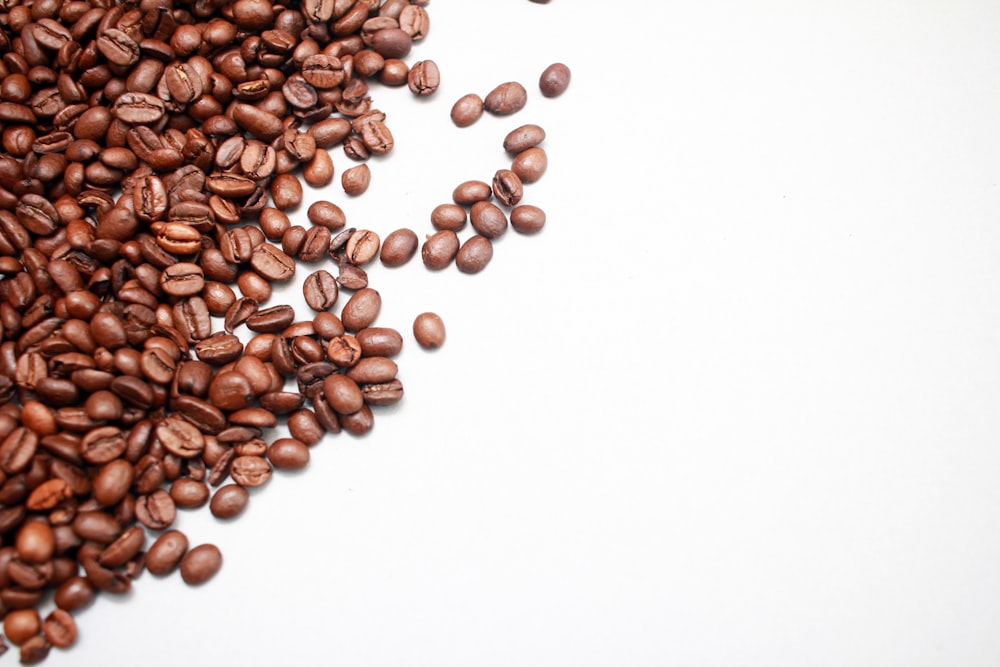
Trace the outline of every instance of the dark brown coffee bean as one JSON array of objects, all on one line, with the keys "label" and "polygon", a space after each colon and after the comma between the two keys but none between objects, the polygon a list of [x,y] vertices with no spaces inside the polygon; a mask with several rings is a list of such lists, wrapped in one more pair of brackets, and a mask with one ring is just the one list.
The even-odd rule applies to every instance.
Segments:
[{"label": "dark brown coffee bean", "polygon": [[275,208],[284,211],[296,208],[301,204],[303,196],[302,186],[297,177],[291,174],[280,174],[272,180],[270,187],[271,198]]},{"label": "dark brown coffee bean", "polygon": [[533,183],[540,179],[547,169],[547,154],[542,148],[534,147],[525,150],[518,154],[514,159],[511,166],[511,170],[518,176],[523,183]]},{"label": "dark brown coffee bean", "polygon": [[393,405],[401,400],[403,396],[403,387],[401,382],[397,379],[393,379],[388,382],[372,384],[366,384],[361,387],[364,398],[366,404],[372,406],[386,406]]},{"label": "dark brown coffee bean", "polygon": [[188,549],[188,537],[179,530],[169,530],[160,535],[151,546],[146,555],[146,569],[151,573],[158,576],[162,576],[170,573],[178,566]]},{"label": "dark brown coffee bean", "polygon": [[224,326],[226,331],[230,333],[245,322],[258,311],[258,303],[256,299],[249,297],[243,297],[233,302],[226,311],[224,319]]},{"label": "dark brown coffee bean", "polygon": [[380,238],[376,233],[369,230],[356,230],[348,239],[345,250],[345,259],[355,266],[361,266],[371,261],[379,254],[380,242]]},{"label": "dark brown coffee bean", "polygon": [[163,530],[171,526],[176,518],[176,505],[166,490],[158,489],[147,495],[137,497],[135,505],[135,516],[138,521],[151,530]]},{"label": "dark brown coffee bean", "polygon": [[328,252],[332,236],[331,232],[327,227],[321,226],[313,226],[307,230],[303,238],[301,246],[298,251],[297,256],[301,261],[308,262],[316,262],[323,258]]},{"label": "dark brown coffee bean", "polygon": [[276,414],[288,414],[303,407],[304,402],[304,398],[300,393],[292,392],[273,391],[261,395],[259,399],[260,406]]},{"label": "dark brown coffee bean", "polygon": [[147,93],[125,92],[115,102],[113,109],[114,116],[125,123],[136,125],[152,125],[160,121],[165,112],[164,103],[158,98]]},{"label": "dark brown coffee bean", "polygon": [[211,513],[216,517],[222,519],[231,519],[242,513],[249,502],[249,493],[244,487],[237,484],[228,484],[219,488],[212,497],[209,505]]},{"label": "dark brown coffee bean", "polygon": [[123,531],[121,535],[101,552],[97,557],[99,563],[106,567],[122,567],[141,550],[145,542],[145,531],[143,527],[138,525],[133,525]]},{"label": "dark brown coffee bean", "polygon": [[308,446],[316,445],[323,437],[325,430],[317,419],[315,413],[307,408],[303,408],[290,414],[288,418],[288,426],[290,434],[295,438],[303,442]]},{"label": "dark brown coffee bean", "polygon": [[454,104],[451,110],[450,115],[454,124],[459,127],[467,127],[473,124],[483,115],[484,107],[484,103],[481,97],[475,94],[467,94],[458,99]]},{"label": "dark brown coffee bean", "polygon": [[134,468],[129,462],[123,459],[116,459],[105,464],[98,471],[93,480],[93,497],[101,506],[111,506],[122,500],[132,484],[134,477]]},{"label": "dark brown coffee bean", "polygon": [[336,279],[326,270],[319,270],[307,276],[303,284],[303,295],[308,306],[316,311],[327,311],[337,302],[339,292]]},{"label": "dark brown coffee bean", "polygon": [[523,109],[527,101],[527,92],[519,82],[506,82],[493,89],[484,99],[483,105],[485,110],[496,115],[510,115]]},{"label": "dark brown coffee bean", "polygon": [[422,347],[432,349],[440,347],[445,342],[445,327],[442,319],[436,313],[430,312],[426,312],[418,315],[415,319],[413,325],[413,333],[416,340]]},{"label": "dark brown coffee bean", "polygon": [[80,511],[72,521],[72,529],[81,539],[94,541],[103,544],[109,544],[120,535],[121,526],[115,518],[103,511]]},{"label": "dark brown coffee bean", "polygon": [[89,580],[82,576],[73,576],[61,583],[54,594],[54,601],[58,608],[71,612],[87,607],[94,599],[96,592]]},{"label": "dark brown coffee bean", "polygon": [[177,506],[183,508],[195,508],[204,505],[209,499],[210,491],[207,484],[189,477],[181,477],[173,482],[170,487],[169,493]]},{"label": "dark brown coffee bean", "polygon": [[[201,249],[202,238],[200,232],[190,225],[179,222],[169,222],[159,227],[156,233],[156,243],[167,252],[177,255],[193,254]],[[138,190],[133,190],[134,195]]]},{"label": "dark brown coffee bean", "polygon": [[281,331],[293,322],[295,317],[295,311],[290,305],[279,305],[259,310],[247,319],[246,326],[251,330],[256,332],[275,333]]},{"label": "dark brown coffee bean", "polygon": [[470,219],[472,227],[481,235],[490,239],[494,239],[503,235],[507,228],[508,220],[502,209],[491,202],[481,201],[473,203],[470,212]]},{"label": "dark brown coffee bean", "polygon": [[261,456],[236,456],[232,462],[230,473],[234,481],[241,486],[249,488],[260,486],[267,482],[270,478],[272,473],[271,465]]},{"label": "dark brown coffee bean", "polygon": [[526,150],[537,146],[544,141],[546,135],[544,129],[537,125],[531,124],[525,124],[511,131],[505,138],[503,142],[503,149],[512,155],[516,155]]},{"label": "dark brown coffee bean", "polygon": [[366,404],[357,412],[347,415],[339,415],[338,420],[342,429],[346,432],[356,436],[362,436],[369,432],[374,426],[374,417],[370,407]]},{"label": "dark brown coffee bean", "polygon": [[281,119],[274,114],[249,104],[239,103],[232,108],[232,116],[238,125],[255,137],[265,142],[269,142],[280,136],[283,131]]},{"label": "dark brown coffee bean", "polygon": [[[301,64],[301,76],[312,86],[319,89],[331,89],[341,85],[344,80],[344,70],[341,61],[336,57],[322,53],[309,56]],[[332,4],[331,0],[326,1]]]},{"label": "dark brown coffee bean", "polygon": [[342,415],[355,412],[363,406],[363,395],[358,385],[353,379],[338,373],[334,373],[326,378],[323,383],[323,394],[327,402],[333,410]]},{"label": "dark brown coffee bean", "polygon": [[549,98],[556,97],[564,93],[570,83],[571,73],[569,69],[565,64],[559,63],[554,63],[546,68],[540,76],[539,85],[541,92],[544,96]]},{"label": "dark brown coffee bean", "polygon": [[169,295],[181,297],[194,295],[201,292],[205,284],[204,273],[201,267],[195,263],[181,262],[169,266],[162,271],[159,283],[162,290]]},{"label": "dark brown coffee bean", "polygon": [[422,96],[426,96],[431,95],[436,92],[440,84],[440,72],[435,62],[431,60],[425,60],[414,63],[408,74],[407,82],[409,88],[415,95]]},{"label": "dark brown coffee bean", "polygon": [[243,344],[236,335],[219,333],[197,342],[194,347],[196,354],[200,360],[216,366],[223,365],[237,360],[243,354]]},{"label": "dark brown coffee bean", "polygon": [[350,168],[344,171],[341,176],[342,184],[345,193],[351,196],[358,196],[364,193],[368,189],[371,179],[371,174],[370,169],[367,164],[362,164]]},{"label": "dark brown coffee bean", "polygon": [[371,38],[371,47],[377,52],[385,58],[405,58],[410,52],[412,45],[412,37],[400,28],[387,28],[376,31]]},{"label": "dark brown coffee bean", "polygon": [[352,121],[352,127],[359,136],[366,150],[372,154],[379,155],[388,153],[394,147],[394,140],[389,128],[384,124],[385,114],[380,111],[371,111],[356,118]]},{"label": "dark brown coffee bean", "polygon": [[276,469],[283,470],[301,470],[308,465],[310,458],[310,453],[306,444],[294,438],[279,438],[269,445],[267,451],[267,458]]},{"label": "dark brown coffee bean", "polygon": [[502,169],[497,171],[493,179],[492,186],[492,190],[496,198],[504,205],[510,207],[517,205],[523,196],[523,186],[521,180],[516,173],[508,169]]},{"label": "dark brown coffee bean", "polygon": [[484,201],[488,200],[494,195],[490,184],[477,180],[470,180],[462,183],[457,186],[452,193],[453,201],[458,205],[470,205],[478,201]]},{"label": "dark brown coffee bean", "polygon": [[460,244],[457,234],[453,231],[445,229],[427,237],[421,249],[422,261],[427,268],[434,270],[441,270],[448,266],[454,259],[457,254]]},{"label": "dark brown coffee bean", "polygon": [[354,293],[345,305],[340,316],[345,328],[349,331],[359,331],[372,325],[379,313],[382,301],[379,292],[371,288],[364,288]]},{"label": "dark brown coffee bean", "polygon": [[409,229],[405,228],[392,231],[385,239],[380,250],[380,260],[385,266],[394,267],[401,266],[409,261],[416,253],[419,243],[416,233]]},{"label": "dark brown coffee bean", "polygon": [[139,46],[127,33],[117,29],[110,28],[105,30],[96,41],[97,48],[111,63],[123,67],[132,65],[138,61],[140,53]]},{"label": "dark brown coffee bean", "polygon": [[467,239],[460,247],[455,260],[457,268],[462,272],[473,274],[482,271],[491,261],[493,254],[493,245],[489,237],[477,234]]},{"label": "dark brown coffee bean", "polygon": [[295,274],[295,263],[293,259],[270,243],[263,243],[255,247],[250,260],[250,266],[268,281],[279,282],[289,281]]},{"label": "dark brown coffee bean", "polygon": [[173,100],[182,104],[188,104],[194,101],[203,94],[203,81],[193,66],[187,63],[176,62],[166,66],[163,75],[163,79],[170,96]]},{"label": "dark brown coffee bean", "polygon": [[219,409],[229,411],[241,409],[249,406],[254,399],[253,390],[248,379],[241,373],[233,371],[225,371],[217,374],[209,385],[208,396],[209,401]]},{"label": "dark brown coffee bean", "polygon": [[464,227],[468,219],[468,215],[466,209],[456,204],[447,203],[436,206],[431,213],[430,219],[433,226],[437,229],[449,229],[456,232],[461,231]]},{"label": "dark brown coffee bean", "polygon": [[212,544],[201,544],[189,550],[182,558],[179,565],[181,576],[185,583],[192,585],[201,585],[216,575],[222,566],[222,555],[219,548]]},{"label": "dark brown coffee bean", "polygon": [[510,223],[512,228],[519,233],[528,234],[536,233],[542,229],[546,220],[546,216],[543,210],[535,206],[529,205],[520,205],[514,207],[510,213]]},{"label": "dark brown coffee bean", "polygon": [[204,436],[193,424],[172,416],[161,421],[156,427],[155,431],[157,439],[167,451],[181,458],[191,458],[201,453],[205,445]]},{"label": "dark brown coffee bean", "polygon": [[43,634],[48,643],[57,648],[66,649],[75,642],[77,635],[77,628],[72,615],[67,611],[61,608],[56,608],[46,616],[42,626]]}]

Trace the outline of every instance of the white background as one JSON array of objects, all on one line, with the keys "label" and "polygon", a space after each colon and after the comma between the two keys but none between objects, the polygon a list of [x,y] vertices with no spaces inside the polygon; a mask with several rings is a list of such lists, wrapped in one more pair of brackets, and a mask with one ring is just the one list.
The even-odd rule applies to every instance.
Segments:
[{"label": "white background", "polygon": [[[48,665],[335,665],[347,667],[636,666],[997,665],[1000,661],[1000,190],[1000,5],[983,0],[854,2],[731,1],[614,3],[592,0],[433,0],[431,33],[406,60],[435,59],[444,80],[435,98],[418,101],[406,90],[371,89],[397,140],[393,154],[372,163],[373,183],[366,196],[349,201],[336,183],[323,195],[343,205],[352,226],[430,232],[429,213],[463,179],[486,179],[509,162],[500,145],[506,132],[529,121],[546,127],[549,171],[524,197],[548,212],[546,229],[534,238],[507,232],[484,274],[430,273],[417,260],[399,270],[373,266],[369,274],[385,303],[378,323],[406,333],[399,373],[408,393],[399,408],[379,411],[367,438],[333,437],[314,448],[310,468],[301,474],[276,474],[237,521],[221,524],[204,510],[184,512],[178,523],[194,543],[214,541],[226,555],[222,573],[200,589],[145,574],[123,600],[105,596],[78,617],[81,641],[70,652],[53,651]],[[530,94],[524,111],[459,130],[448,119],[454,100],[508,80],[522,80]],[[408,327],[424,309],[442,314],[450,338],[432,354],[416,347]],[[558,99],[541,98],[536,79],[555,60],[574,71],[570,90]],[[336,151],[338,173],[351,163]]]}]

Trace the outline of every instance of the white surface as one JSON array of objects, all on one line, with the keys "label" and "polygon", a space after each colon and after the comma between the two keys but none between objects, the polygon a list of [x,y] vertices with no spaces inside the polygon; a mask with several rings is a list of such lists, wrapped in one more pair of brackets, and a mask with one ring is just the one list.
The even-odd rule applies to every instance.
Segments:
[{"label": "white surface", "polygon": [[[548,211],[548,225],[536,238],[507,232],[484,274],[428,273],[417,260],[400,270],[371,269],[385,304],[379,323],[407,334],[399,371],[408,395],[396,410],[379,412],[374,432],[361,440],[342,436],[317,446],[307,473],[277,475],[236,522],[219,525],[204,511],[184,512],[179,524],[193,540],[219,543],[227,560],[219,577],[199,590],[144,575],[125,602],[106,596],[79,617],[80,645],[50,657],[48,665],[207,665],[648,666],[995,665],[1000,661],[1000,339],[1000,233],[998,229],[1000,7],[990,2],[637,2],[436,0],[429,7],[432,32],[407,60],[435,59],[444,79],[436,98],[418,102],[405,90],[372,90],[398,141],[390,158],[373,162],[373,185],[365,197],[347,201],[336,183],[326,196],[343,204],[351,224],[385,233],[404,225],[426,234],[429,213],[461,180],[489,177],[508,162],[499,145],[509,129],[531,121],[546,127],[549,172],[524,198]],[[524,82],[531,100],[522,113],[457,130],[447,116],[454,99],[510,79]],[[440,312],[450,329],[446,346],[433,354],[418,349],[408,331],[414,315],[425,310]],[[574,78],[565,96],[549,101],[537,93],[537,76],[554,60],[569,64]],[[338,174],[350,163],[337,152]]]}]

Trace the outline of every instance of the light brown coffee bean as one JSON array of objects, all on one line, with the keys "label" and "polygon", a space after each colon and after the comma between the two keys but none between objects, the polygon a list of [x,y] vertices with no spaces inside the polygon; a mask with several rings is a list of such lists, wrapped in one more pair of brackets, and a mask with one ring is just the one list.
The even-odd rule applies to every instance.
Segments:
[{"label": "light brown coffee bean", "polygon": [[342,186],[346,194],[353,196],[358,196],[367,191],[371,181],[371,175],[370,168],[365,164],[360,164],[350,168],[344,171],[341,177],[342,182]]},{"label": "light brown coffee bean", "polygon": [[415,338],[420,345],[425,348],[432,349],[442,346],[445,340],[446,335],[444,323],[440,316],[432,312],[425,312],[418,315],[415,319],[413,325],[413,333]]},{"label": "light brown coffee bean", "polygon": [[544,141],[546,135],[543,128],[534,124],[526,124],[512,130],[505,138],[503,142],[503,147],[506,152],[515,155],[530,148],[537,146]]},{"label": "light brown coffee bean", "polygon": [[458,99],[453,106],[450,113],[451,118],[454,124],[459,127],[467,127],[473,124],[483,115],[484,105],[482,98],[478,95],[474,94],[467,94]]},{"label": "light brown coffee bean", "polygon": [[473,274],[482,271],[491,261],[493,254],[493,245],[489,237],[477,234],[467,239],[459,249],[455,261],[457,267],[461,272]]},{"label": "light brown coffee bean", "polygon": [[541,92],[544,96],[549,98],[556,97],[564,93],[569,85],[571,77],[570,69],[564,63],[554,63],[546,68],[540,76],[539,85]]},{"label": "light brown coffee bean", "polygon": [[445,229],[427,237],[422,247],[421,252],[422,261],[427,268],[434,270],[441,270],[451,264],[457,254],[460,244],[457,234],[453,231]]},{"label": "light brown coffee bean", "polygon": [[384,266],[397,267],[406,263],[415,255],[419,245],[417,234],[410,229],[404,228],[393,231],[385,238],[380,251],[380,259]]},{"label": "light brown coffee bean", "polygon": [[525,150],[519,153],[512,162],[511,169],[520,179],[524,183],[533,183],[540,179],[547,169],[547,154],[542,148],[534,147]]},{"label": "light brown coffee bean", "polygon": [[496,86],[484,99],[483,105],[486,111],[496,115],[510,115],[523,109],[527,101],[527,93],[523,85],[517,82],[507,82]]},{"label": "light brown coffee bean", "polygon": [[231,519],[242,513],[249,502],[249,493],[244,487],[237,484],[228,484],[219,488],[213,495],[209,505],[211,513],[216,517],[222,519]]},{"label": "light brown coffee bean", "polygon": [[343,308],[340,318],[345,328],[349,331],[359,331],[372,325],[381,310],[382,300],[379,292],[371,288],[363,288],[353,294]]},{"label": "light brown coffee bean", "polygon": [[526,205],[522,204],[514,207],[510,213],[510,223],[512,228],[516,231],[523,234],[533,234],[539,232],[543,227],[547,217],[541,208],[531,205]]},{"label": "light brown coffee bean", "polygon": [[215,576],[221,568],[223,561],[221,551],[214,544],[201,544],[189,550],[182,558],[179,565],[181,576],[184,582],[190,585],[201,585]]}]

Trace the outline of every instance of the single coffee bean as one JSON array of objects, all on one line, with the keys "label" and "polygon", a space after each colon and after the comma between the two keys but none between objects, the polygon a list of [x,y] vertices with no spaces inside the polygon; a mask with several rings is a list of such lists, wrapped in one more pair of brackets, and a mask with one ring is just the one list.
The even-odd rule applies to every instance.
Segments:
[{"label": "single coffee bean", "polygon": [[179,530],[168,530],[162,534],[154,541],[146,555],[146,569],[155,575],[162,576],[171,573],[178,565],[188,549],[188,537]]},{"label": "single coffee bean", "polygon": [[518,154],[514,159],[511,166],[511,170],[518,176],[523,183],[532,183],[540,179],[547,169],[547,155],[545,151],[538,147],[533,147],[525,150]]},{"label": "single coffee bean", "polygon": [[269,445],[267,451],[267,458],[276,469],[285,470],[301,470],[307,466],[310,458],[310,453],[306,444],[294,438],[279,438]]},{"label": "single coffee bean", "polygon": [[[135,516],[138,521],[151,530],[163,530],[172,525],[176,518],[176,504],[165,489],[158,489],[145,496],[140,496],[136,499],[135,508]],[[168,479],[176,475],[167,474]]]},{"label": "single coffee bean", "polygon": [[250,488],[263,485],[270,479],[272,472],[271,466],[265,459],[258,455],[244,455],[233,458],[230,473],[234,482],[244,487]]},{"label": "single coffee bean", "polygon": [[431,60],[425,60],[414,63],[408,74],[407,82],[410,90],[417,96],[426,96],[431,95],[436,92],[440,84],[440,72],[435,62]]},{"label": "single coffee bean", "polygon": [[303,179],[311,186],[315,188],[321,188],[331,183],[335,174],[335,169],[333,163],[332,158],[327,150],[322,148],[317,148],[311,159],[307,162],[303,168]]},{"label": "single coffee bean", "polygon": [[454,231],[445,229],[427,237],[421,249],[422,261],[427,268],[434,270],[441,270],[448,266],[454,259],[457,254],[460,243],[458,236]]},{"label": "single coffee bean", "polygon": [[397,364],[390,358],[379,356],[361,358],[356,364],[346,371],[345,375],[360,385],[372,383],[388,382],[396,377],[398,370]]},{"label": "single coffee bean", "polygon": [[54,601],[57,607],[70,612],[85,608],[92,602],[96,594],[95,586],[84,576],[73,576],[59,584],[54,595]]},{"label": "single coffee bean", "polygon": [[97,556],[98,562],[105,567],[122,567],[141,550],[145,542],[145,529],[139,525],[133,525],[123,531],[121,535]]},{"label": "single coffee bean", "polygon": [[280,174],[272,180],[270,187],[271,198],[274,203],[274,207],[280,210],[284,211],[296,208],[301,204],[303,196],[302,186],[297,177],[292,174]]},{"label": "single coffee bean", "polygon": [[363,288],[354,293],[345,305],[340,316],[345,328],[349,331],[359,331],[372,325],[380,312],[382,301],[379,292],[371,288]]},{"label": "single coffee bean", "polygon": [[58,608],[51,611],[46,617],[43,623],[42,628],[45,638],[53,647],[64,649],[69,647],[75,642],[77,635],[77,627],[72,615],[64,609]]},{"label": "single coffee bean", "polygon": [[307,217],[314,225],[326,227],[332,231],[340,229],[344,227],[346,223],[346,216],[340,207],[333,203],[326,200],[318,200],[310,205],[307,212]]},{"label": "single coffee bean", "polygon": [[503,147],[505,151],[513,155],[516,155],[527,149],[537,146],[544,141],[546,135],[544,129],[537,125],[531,124],[525,124],[511,131],[505,138],[503,142]]},{"label": "single coffee bean", "polygon": [[484,110],[496,115],[510,115],[523,109],[527,101],[527,93],[523,85],[517,82],[506,82],[493,89],[484,99]]},{"label": "single coffee bean", "polygon": [[453,106],[450,113],[451,118],[454,124],[459,127],[467,127],[473,124],[483,115],[484,105],[482,98],[478,95],[474,94],[467,94],[458,99]]},{"label": "single coffee bean", "polygon": [[[468,215],[466,209],[457,204],[449,204],[447,203],[436,206],[431,213],[430,217],[432,225],[437,229],[448,229],[457,232],[463,229],[468,219]],[[473,186],[466,186],[467,189],[473,189]],[[464,200],[465,195],[461,196]]]},{"label": "single coffee bean", "polygon": [[204,270],[197,264],[185,262],[180,262],[169,266],[162,272],[159,282],[161,289],[169,295],[181,297],[192,296],[201,292],[205,284]]},{"label": "single coffee bean", "polygon": [[218,547],[212,544],[201,544],[189,550],[182,558],[179,565],[181,576],[184,582],[190,585],[199,585],[206,582],[216,575],[222,566],[222,555]]},{"label": "single coffee bean", "polygon": [[478,201],[471,206],[470,217],[472,227],[481,235],[489,239],[496,239],[505,233],[508,221],[506,216],[500,207],[488,201]]},{"label": "single coffee bean", "polygon": [[355,336],[348,334],[344,334],[330,339],[327,348],[327,358],[336,365],[342,368],[350,367],[356,363],[362,357],[362,352],[361,347]]},{"label": "single coffee bean", "polygon": [[466,240],[459,249],[455,260],[457,268],[464,273],[477,273],[483,270],[493,257],[493,246],[489,237],[477,234]]},{"label": "single coffee bean", "polygon": [[391,357],[397,355],[402,350],[403,339],[399,332],[394,329],[383,327],[368,327],[357,332],[356,338],[361,346],[362,354],[367,357]]},{"label": "single coffee bean", "polygon": [[368,189],[371,179],[371,175],[370,168],[365,164],[361,164],[350,168],[344,171],[341,177],[342,182],[342,186],[346,194],[353,196],[358,196],[364,193]]},{"label": "single coffee bean", "polygon": [[490,184],[477,180],[469,180],[458,185],[454,190],[452,194],[453,201],[457,205],[470,205],[478,201],[484,201],[488,200],[494,195]]},{"label": "single coffee bean", "polygon": [[549,98],[556,97],[564,93],[570,83],[571,73],[569,69],[565,64],[559,63],[554,63],[546,68],[540,76],[539,85],[541,92],[544,96]]},{"label": "single coffee bean", "polygon": [[363,406],[363,395],[359,386],[353,379],[338,373],[334,373],[326,378],[323,383],[323,394],[330,407],[339,414],[347,414],[355,412]]},{"label": "single coffee bean", "polygon": [[492,190],[497,199],[503,204],[510,207],[519,203],[523,196],[523,186],[520,178],[512,170],[506,169],[500,169],[496,173],[493,179],[492,186]]},{"label": "single coffee bean", "polygon": [[3,633],[10,642],[16,645],[20,645],[38,634],[41,630],[42,624],[41,619],[36,609],[16,609],[8,611],[4,617],[3,624]]},{"label": "single coffee bean", "polygon": [[375,232],[368,230],[356,230],[349,238],[346,245],[346,259],[352,264],[356,266],[361,266],[371,261],[379,254],[380,242],[380,238]]},{"label": "single coffee bean", "polygon": [[316,311],[327,311],[335,304],[338,298],[339,290],[336,279],[327,271],[321,269],[307,276],[303,284],[303,295],[308,306]]},{"label": "single coffee bean", "polygon": [[383,265],[390,267],[398,267],[408,262],[416,253],[419,243],[416,233],[409,229],[405,228],[392,231],[385,239],[380,250],[380,259]]},{"label": "single coffee bean", "polygon": [[290,414],[287,421],[290,434],[295,438],[309,446],[319,443],[325,433],[325,429],[321,425],[316,417],[315,413],[307,408],[303,408]]},{"label": "single coffee bean", "polygon": [[293,322],[295,317],[295,312],[292,306],[286,305],[279,305],[259,310],[247,319],[246,326],[251,330],[257,332],[272,333],[276,333],[283,330]]},{"label": "single coffee bean", "polygon": [[282,282],[290,280],[295,274],[295,263],[292,258],[270,243],[262,243],[254,248],[250,261],[251,267],[258,273],[266,279],[273,282]]},{"label": "single coffee bean", "polygon": [[181,477],[171,484],[169,492],[171,497],[177,506],[183,508],[193,508],[202,506],[208,501],[210,493],[209,487],[206,483],[194,479],[190,477]]},{"label": "single coffee bean", "polygon": [[442,319],[436,313],[430,312],[425,312],[418,315],[415,319],[413,325],[413,333],[416,340],[422,347],[432,349],[440,347],[445,342],[445,327]]},{"label": "single coffee bean", "polygon": [[510,226],[514,228],[514,231],[524,234],[534,234],[540,231],[545,224],[545,211],[537,207],[530,204],[522,204],[519,206],[515,206],[510,212]]},{"label": "single coffee bean", "polygon": [[18,557],[26,562],[39,564],[49,561],[55,553],[55,537],[51,527],[48,523],[42,520],[25,523],[18,532],[15,541],[15,547]]},{"label": "single coffee bean", "polygon": [[237,484],[226,484],[218,489],[212,497],[209,506],[211,513],[216,517],[222,519],[231,519],[242,513],[249,501],[249,493],[244,487]]}]

